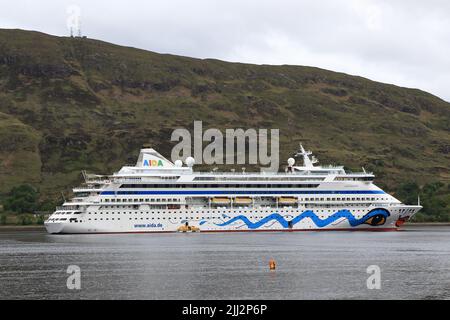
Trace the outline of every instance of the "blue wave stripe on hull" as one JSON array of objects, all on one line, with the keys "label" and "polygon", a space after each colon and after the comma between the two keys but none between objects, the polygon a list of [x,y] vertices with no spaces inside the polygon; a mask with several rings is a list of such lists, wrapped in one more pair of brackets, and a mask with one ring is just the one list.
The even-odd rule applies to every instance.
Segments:
[{"label": "blue wave stripe on hull", "polygon": [[159,191],[153,190],[151,191],[105,191],[101,192],[101,195],[237,195],[260,194],[270,194],[283,195],[290,194],[288,195],[303,194],[370,194],[385,194],[385,192],[381,190],[350,190],[346,191],[328,190],[304,190],[294,191],[290,190],[282,191],[279,190],[275,191],[241,191],[243,190],[229,191],[220,190],[214,191],[179,191],[175,190],[171,191]]},{"label": "blue wave stripe on hull", "polygon": [[[361,218],[360,219],[356,218],[349,210],[344,209],[336,212],[332,215],[322,220],[313,211],[309,210],[303,212],[291,220],[292,226],[306,218],[310,218],[314,222],[317,227],[321,228],[327,226],[332,223],[341,218],[346,218],[351,226],[354,227],[359,225],[365,222],[369,219],[377,215],[383,215],[386,219],[389,215],[389,211],[382,209],[374,209]],[[240,220],[246,224],[249,229],[255,229],[259,228],[271,220],[275,220],[279,222],[282,227],[287,228],[289,227],[289,222],[282,217],[279,213],[273,213],[260,220],[252,223],[246,216],[242,215],[237,216],[225,222],[217,224],[215,225],[223,227]]]}]

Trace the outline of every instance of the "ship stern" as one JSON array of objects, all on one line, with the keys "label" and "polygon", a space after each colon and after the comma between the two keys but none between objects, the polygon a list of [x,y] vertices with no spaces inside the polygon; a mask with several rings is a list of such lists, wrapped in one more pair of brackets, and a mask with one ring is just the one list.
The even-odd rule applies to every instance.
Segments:
[{"label": "ship stern", "polygon": [[44,225],[46,229],[49,234],[55,234],[62,233],[64,227],[64,223],[60,222],[50,222],[46,221],[44,224]]}]

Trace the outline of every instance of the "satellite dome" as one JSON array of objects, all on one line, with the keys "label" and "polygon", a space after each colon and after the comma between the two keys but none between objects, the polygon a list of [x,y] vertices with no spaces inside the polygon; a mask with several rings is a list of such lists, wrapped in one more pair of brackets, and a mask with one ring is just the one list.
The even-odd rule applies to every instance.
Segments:
[{"label": "satellite dome", "polygon": [[182,167],[183,164],[181,160],[176,160],[174,164],[175,164],[176,167]]},{"label": "satellite dome", "polygon": [[187,157],[185,161],[185,162],[188,167],[192,167],[195,163],[195,159],[192,157]]},{"label": "satellite dome", "polygon": [[289,166],[293,166],[295,163],[295,159],[293,158],[289,158],[287,161],[287,162]]}]

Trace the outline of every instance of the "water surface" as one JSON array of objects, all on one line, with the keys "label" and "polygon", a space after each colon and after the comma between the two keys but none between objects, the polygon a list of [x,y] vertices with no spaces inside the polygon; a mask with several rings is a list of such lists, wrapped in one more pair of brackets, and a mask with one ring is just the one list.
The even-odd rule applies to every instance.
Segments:
[{"label": "water surface", "polygon": [[[0,231],[0,298],[5,299],[254,299],[450,299],[450,226],[407,226],[403,232],[357,232],[337,231],[333,232],[223,233],[94,235],[50,235],[40,231]],[[366,280],[369,276],[366,271],[368,265],[378,265],[381,270],[381,290],[367,290]],[[81,269],[81,290],[67,290],[68,265],[78,265]],[[268,260],[274,258],[278,265],[276,271],[269,271]]]}]

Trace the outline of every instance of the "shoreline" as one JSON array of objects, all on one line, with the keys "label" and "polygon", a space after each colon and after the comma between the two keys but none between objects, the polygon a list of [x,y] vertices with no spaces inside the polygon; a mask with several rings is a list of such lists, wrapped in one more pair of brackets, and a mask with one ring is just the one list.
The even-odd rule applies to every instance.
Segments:
[{"label": "shoreline", "polygon": [[405,223],[404,226],[450,226],[450,222],[408,222],[410,223]]},{"label": "shoreline", "polygon": [[[15,231],[44,231],[46,230],[44,225],[3,225],[1,226],[0,227],[0,232]],[[427,226],[450,226],[450,222],[417,222],[413,223],[409,222],[411,223],[405,223],[402,227]]]},{"label": "shoreline", "polygon": [[5,231],[39,231],[44,230],[45,232],[45,226],[43,225],[3,225],[1,226],[0,227],[0,232]]}]

